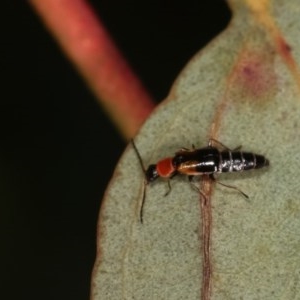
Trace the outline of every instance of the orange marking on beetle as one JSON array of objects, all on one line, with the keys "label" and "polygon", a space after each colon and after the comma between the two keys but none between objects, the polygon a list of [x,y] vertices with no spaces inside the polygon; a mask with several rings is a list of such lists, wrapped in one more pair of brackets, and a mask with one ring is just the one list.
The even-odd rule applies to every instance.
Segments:
[{"label": "orange marking on beetle", "polygon": [[156,166],[157,174],[158,172],[159,176],[166,178],[168,178],[174,173],[175,169],[172,163],[172,157],[170,157],[159,161]]},{"label": "orange marking on beetle", "polygon": [[189,161],[185,163],[182,163],[177,167],[177,171],[181,174],[187,175],[190,176],[194,176],[199,175],[199,171],[196,170],[197,164],[199,164],[199,161]]}]

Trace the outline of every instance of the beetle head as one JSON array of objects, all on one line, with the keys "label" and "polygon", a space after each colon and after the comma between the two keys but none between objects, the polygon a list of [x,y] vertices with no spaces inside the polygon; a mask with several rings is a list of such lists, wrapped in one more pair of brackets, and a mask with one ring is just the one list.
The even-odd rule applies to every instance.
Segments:
[{"label": "beetle head", "polygon": [[147,183],[152,182],[159,177],[159,175],[157,171],[156,165],[154,164],[153,164],[149,165],[149,166],[145,172],[145,176],[147,181]]}]

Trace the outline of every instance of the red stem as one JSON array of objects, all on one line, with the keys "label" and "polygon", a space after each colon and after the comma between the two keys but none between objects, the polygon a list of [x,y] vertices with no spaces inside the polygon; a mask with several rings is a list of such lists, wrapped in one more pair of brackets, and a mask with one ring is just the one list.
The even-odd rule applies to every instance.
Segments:
[{"label": "red stem", "polygon": [[82,0],[31,0],[29,1],[58,42],[68,57],[75,65],[95,94],[98,100],[102,105],[125,138],[129,139],[134,136],[141,125],[153,109],[154,105],[150,97],[119,52],[101,23],[98,16],[96,16],[86,1]]}]

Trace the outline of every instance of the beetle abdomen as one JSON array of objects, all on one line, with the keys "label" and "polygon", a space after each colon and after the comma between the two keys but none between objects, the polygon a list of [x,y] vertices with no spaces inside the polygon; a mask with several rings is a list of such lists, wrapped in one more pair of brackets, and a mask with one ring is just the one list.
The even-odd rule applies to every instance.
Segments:
[{"label": "beetle abdomen", "polygon": [[242,152],[238,151],[234,152],[228,151],[223,151],[221,152],[220,153],[220,161],[219,165],[218,172],[237,172],[246,170],[257,169],[264,167],[269,165],[269,162],[264,156],[249,152]]}]

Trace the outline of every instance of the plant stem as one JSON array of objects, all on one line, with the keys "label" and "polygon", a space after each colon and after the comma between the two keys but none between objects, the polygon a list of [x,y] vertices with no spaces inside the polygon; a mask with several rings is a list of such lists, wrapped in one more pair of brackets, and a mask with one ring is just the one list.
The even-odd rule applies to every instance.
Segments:
[{"label": "plant stem", "polygon": [[147,93],[139,80],[134,74],[116,47],[100,21],[86,1],[82,0],[29,0],[31,4],[60,45],[67,56],[74,64],[95,94],[97,99],[109,115],[123,136],[127,139],[132,138],[150,113],[154,107],[151,97]]}]

